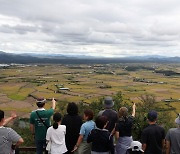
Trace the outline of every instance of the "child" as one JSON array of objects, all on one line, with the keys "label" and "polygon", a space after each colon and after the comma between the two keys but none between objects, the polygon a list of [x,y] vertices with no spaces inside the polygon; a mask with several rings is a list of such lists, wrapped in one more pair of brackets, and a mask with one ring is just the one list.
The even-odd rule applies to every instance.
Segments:
[{"label": "child", "polygon": [[108,122],[107,117],[103,116],[99,116],[98,118],[97,116],[96,122],[95,120],[96,126],[98,128],[93,129],[89,135],[87,141],[88,142],[92,142],[92,147],[91,154],[97,154],[95,153],[102,154],[100,153],[105,154],[110,154],[108,153],[114,154],[114,151],[113,138],[108,130],[104,129],[107,126]]},{"label": "child", "polygon": [[86,110],[84,111],[84,115],[83,117],[86,122],[82,125],[80,131],[78,140],[73,150],[71,151],[73,152],[77,150],[77,153],[80,154],[90,154],[91,152],[91,144],[89,143],[87,143],[87,139],[88,135],[91,131],[91,130],[95,128],[95,124],[93,120],[92,121],[93,117],[93,113],[92,110]]}]

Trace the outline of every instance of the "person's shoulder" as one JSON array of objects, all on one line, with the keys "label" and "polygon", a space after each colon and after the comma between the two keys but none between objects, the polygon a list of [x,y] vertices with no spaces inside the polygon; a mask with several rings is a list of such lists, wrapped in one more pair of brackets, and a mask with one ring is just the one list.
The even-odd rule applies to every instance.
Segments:
[{"label": "person's shoulder", "polygon": [[34,115],[35,114],[37,110],[33,110],[32,112],[31,110],[31,115]]},{"label": "person's shoulder", "polygon": [[61,125],[59,126],[63,129],[66,129],[66,126],[65,125]]},{"label": "person's shoulder", "polygon": [[103,114],[105,110],[101,110],[100,112],[99,110],[98,116],[102,116],[102,114]]},{"label": "person's shoulder", "polygon": [[111,109],[112,112],[117,114],[117,111],[113,109]]},{"label": "person's shoulder", "polygon": [[47,130],[49,131],[53,129],[53,126],[50,126]]},{"label": "person's shoulder", "polygon": [[171,128],[167,131],[172,132],[174,132],[178,130],[178,128]]},{"label": "person's shoulder", "polygon": [[117,114],[117,112],[113,109],[107,109],[104,111],[108,112],[115,113]]},{"label": "person's shoulder", "polygon": [[147,132],[147,131],[151,130],[151,126],[149,125],[147,126],[143,129],[143,132]]},{"label": "person's shoulder", "polygon": [[92,124],[96,124],[95,123],[92,119],[91,122]]},{"label": "person's shoulder", "polygon": [[2,127],[3,129],[9,132],[10,131],[14,131],[12,128],[8,127]]},{"label": "person's shoulder", "polygon": [[160,130],[165,131],[165,130],[162,126],[158,125],[155,126]]},{"label": "person's shoulder", "polygon": [[104,115],[110,115],[108,114],[115,115],[116,117],[117,113],[115,110],[111,109],[105,109],[103,113],[101,114]]},{"label": "person's shoulder", "polygon": [[127,117],[129,118],[128,119],[134,120],[135,118],[135,117],[131,115]]},{"label": "person's shoulder", "polygon": [[54,109],[50,108],[51,109],[43,110],[46,112],[54,112]]},{"label": "person's shoulder", "polygon": [[81,127],[85,127],[87,125],[87,121],[83,123]]}]

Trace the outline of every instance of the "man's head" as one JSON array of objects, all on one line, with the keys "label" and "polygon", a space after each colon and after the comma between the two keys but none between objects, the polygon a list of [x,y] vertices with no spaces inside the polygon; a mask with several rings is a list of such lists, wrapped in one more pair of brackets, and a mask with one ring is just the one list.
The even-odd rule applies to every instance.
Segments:
[{"label": "man's head", "polygon": [[179,113],[177,119],[176,117],[175,122],[180,128],[180,113]]},{"label": "man's head", "polygon": [[104,103],[104,107],[107,108],[111,108],[115,105],[114,104],[112,97],[108,97],[110,96],[106,97],[105,96]]},{"label": "man's head", "polygon": [[147,117],[150,123],[151,122],[155,122],[157,119],[158,114],[157,113],[157,112],[153,110],[148,113]]},{"label": "man's head", "polygon": [[38,98],[36,101],[36,103],[38,107],[39,108],[40,108],[44,107],[46,100],[45,98]]},{"label": "man's head", "polygon": [[0,110],[0,121],[1,123],[4,118],[4,111]]}]

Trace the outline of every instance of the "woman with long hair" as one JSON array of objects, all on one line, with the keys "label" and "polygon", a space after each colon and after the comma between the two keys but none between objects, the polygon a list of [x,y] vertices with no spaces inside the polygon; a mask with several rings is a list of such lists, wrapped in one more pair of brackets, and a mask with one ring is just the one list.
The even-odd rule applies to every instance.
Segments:
[{"label": "woman with long hair", "polygon": [[76,144],[77,141],[79,136],[80,128],[82,124],[82,119],[78,114],[78,106],[73,102],[71,103],[69,103],[67,107],[67,113],[64,117],[62,121],[62,125],[65,125],[66,127],[66,131],[65,140],[68,151],[67,150],[66,154],[71,154],[74,152],[71,152]]}]

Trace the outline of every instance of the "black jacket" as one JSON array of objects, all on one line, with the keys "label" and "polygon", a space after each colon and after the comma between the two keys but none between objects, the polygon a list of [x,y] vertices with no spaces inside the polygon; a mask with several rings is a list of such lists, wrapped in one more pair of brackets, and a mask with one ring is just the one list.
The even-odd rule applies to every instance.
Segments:
[{"label": "black jacket", "polygon": [[114,154],[114,151],[113,138],[108,130],[104,129],[100,129],[96,128],[95,130],[94,128],[88,136],[87,140],[88,144],[90,142],[92,142],[92,151],[99,152],[108,152],[108,151],[112,153],[110,154]]}]

